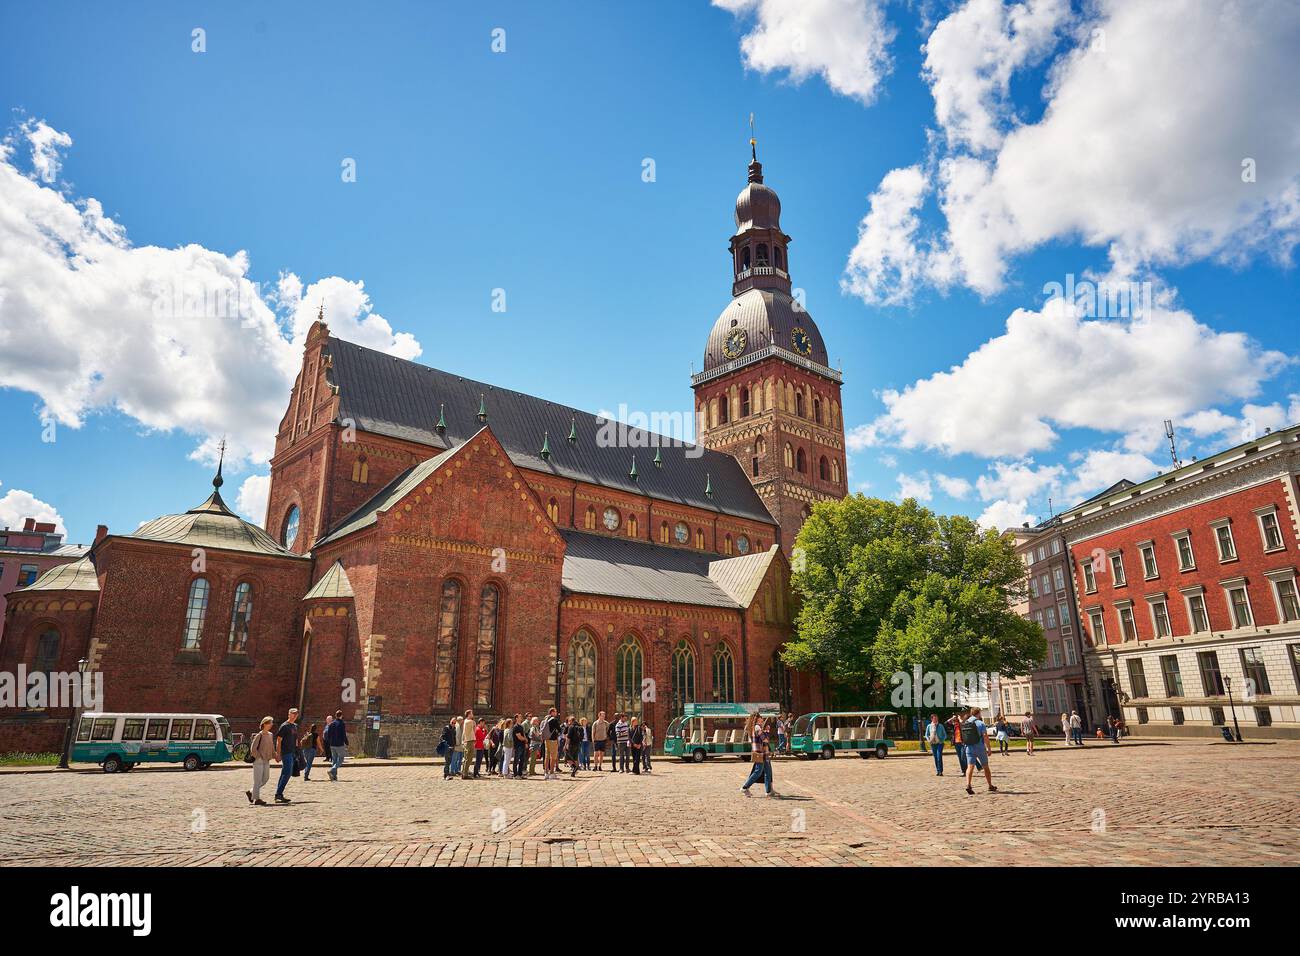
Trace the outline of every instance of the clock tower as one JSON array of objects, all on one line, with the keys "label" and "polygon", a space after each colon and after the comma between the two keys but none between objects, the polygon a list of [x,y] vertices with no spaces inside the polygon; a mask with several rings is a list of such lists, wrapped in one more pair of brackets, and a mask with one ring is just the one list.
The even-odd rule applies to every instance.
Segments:
[{"label": "clock tower", "polygon": [[735,201],[736,232],[729,241],[733,274],[732,299],[716,321],[708,337],[702,371],[693,376],[697,438],[705,447],[727,452],[739,460],[781,530],[781,546],[789,557],[802,523],[816,500],[844,498],[847,484],[840,373],[830,367],[821,333],[791,286],[788,250],[792,239],[780,229],[780,200],[765,183],[755,150],[748,168],[748,182]]}]

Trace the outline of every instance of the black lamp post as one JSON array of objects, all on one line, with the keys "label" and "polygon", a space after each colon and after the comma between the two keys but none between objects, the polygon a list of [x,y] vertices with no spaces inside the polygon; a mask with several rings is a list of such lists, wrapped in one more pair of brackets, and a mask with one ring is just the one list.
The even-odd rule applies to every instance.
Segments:
[{"label": "black lamp post", "polygon": [[[80,706],[76,706],[71,710],[65,730],[65,740],[58,765],[59,769],[69,769],[70,752],[74,731],[80,712]],[[89,662],[85,657],[78,661],[79,684],[78,689],[78,703],[80,703],[82,693],[84,693],[84,675]]]},{"label": "black lamp post", "polygon": [[1223,680],[1228,696],[1230,708],[1231,709],[1236,742],[1242,742],[1242,737],[1240,733],[1238,722],[1231,692],[1231,676],[1224,675]]},{"label": "black lamp post", "polygon": [[557,657],[554,663],[556,676],[555,689],[555,707],[559,712],[561,704],[561,689],[565,663],[563,659],[557,655]]}]

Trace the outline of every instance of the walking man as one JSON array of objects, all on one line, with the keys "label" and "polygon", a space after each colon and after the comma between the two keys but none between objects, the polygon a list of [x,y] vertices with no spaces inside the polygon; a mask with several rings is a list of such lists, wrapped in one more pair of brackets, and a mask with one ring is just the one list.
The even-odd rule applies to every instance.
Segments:
[{"label": "walking man", "polygon": [[544,779],[555,779],[557,775],[559,742],[562,728],[560,719],[558,718],[556,708],[552,707],[549,710],[543,726],[545,752]]},{"label": "walking man", "polygon": [[1076,711],[1072,711],[1069,720],[1070,732],[1076,744],[1081,747],[1083,746],[1082,727],[1082,722]]},{"label": "walking man", "polygon": [[967,766],[967,758],[966,749],[962,741],[962,723],[969,714],[969,708],[963,707],[952,716],[947,722],[949,729],[948,737],[953,741],[959,764],[959,771],[962,776],[966,776]]},{"label": "walking man", "polygon": [[947,737],[944,725],[940,723],[936,714],[931,714],[929,722],[926,727],[926,740],[929,745],[934,761],[937,776],[943,776],[943,756],[944,742]]},{"label": "walking man", "polygon": [[338,710],[324,732],[325,741],[330,753],[331,768],[328,774],[329,779],[335,783],[338,779],[338,772],[344,762],[348,749],[348,741],[345,723],[342,710]]},{"label": "walking man", "polygon": [[961,742],[966,751],[966,792],[971,795],[975,794],[972,785],[974,772],[977,768],[983,771],[989,792],[996,792],[997,788],[992,783],[987,742],[988,730],[981,718],[980,708],[972,708],[968,717],[961,724]]},{"label": "walking man", "polygon": [[1027,755],[1034,755],[1034,740],[1037,733],[1037,729],[1031,712],[1026,712],[1021,725],[1021,732],[1026,742],[1026,751]]},{"label": "walking man", "polygon": [[284,790],[293,773],[298,738],[297,723],[299,712],[297,708],[290,708],[287,718],[277,731],[276,748],[276,757],[283,763],[274,798],[276,803],[286,803],[291,802],[284,795]]},{"label": "walking man", "polygon": [[475,751],[475,733],[476,723],[472,709],[466,709],[461,727],[461,738],[460,742],[462,752],[461,779],[470,779],[472,775],[471,758]]}]

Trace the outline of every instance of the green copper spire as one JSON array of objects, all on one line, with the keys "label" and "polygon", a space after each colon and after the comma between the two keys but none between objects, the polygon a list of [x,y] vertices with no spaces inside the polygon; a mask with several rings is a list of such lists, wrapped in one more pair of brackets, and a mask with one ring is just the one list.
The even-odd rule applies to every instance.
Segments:
[{"label": "green copper spire", "polygon": [[658,468],[662,468],[662,457],[660,448],[656,447],[656,451],[655,456],[653,460],[654,465]]},{"label": "green copper spire", "polygon": [[706,486],[705,493],[707,497],[712,498],[713,494],[711,483],[711,474],[706,473]]},{"label": "green copper spire", "polygon": [[568,441],[572,443],[577,441],[576,428],[576,415],[571,417],[571,428],[568,437]]},{"label": "green copper spire", "polygon": [[628,476],[635,482],[638,481],[638,472],[637,472],[635,455],[633,455],[631,469]]},{"label": "green copper spire", "polygon": [[440,433],[445,432],[447,425],[445,419],[445,414],[444,405],[440,402],[440,412],[438,421],[435,427]]},{"label": "green copper spire", "polygon": [[480,422],[485,423],[488,416],[485,401],[484,394],[480,392],[480,407],[477,416]]},{"label": "green copper spire", "polygon": [[544,460],[548,460],[551,456],[551,451],[549,445],[549,431],[544,432],[544,442],[540,452],[540,457]]}]

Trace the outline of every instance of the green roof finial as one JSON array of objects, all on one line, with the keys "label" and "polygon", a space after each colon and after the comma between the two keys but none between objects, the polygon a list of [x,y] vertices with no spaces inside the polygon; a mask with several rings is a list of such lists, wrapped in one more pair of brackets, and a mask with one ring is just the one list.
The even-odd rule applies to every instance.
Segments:
[{"label": "green roof finial", "polygon": [[480,407],[477,416],[480,422],[484,423],[487,421],[488,415],[485,403],[484,393],[480,393]]},{"label": "green roof finial", "polygon": [[658,468],[662,468],[662,464],[663,462],[660,448],[656,446],[656,452],[655,456],[653,460],[654,465]]},{"label": "green roof finial", "polygon": [[628,476],[635,482],[638,481],[638,472],[637,472],[635,455],[633,455],[631,469]]},{"label": "green roof finial", "polygon": [[706,473],[706,486],[705,493],[707,497],[712,498],[713,496],[713,490],[711,484],[711,474]]},{"label": "green roof finial", "polygon": [[551,456],[551,451],[549,447],[549,431],[544,432],[544,442],[540,452],[540,457],[544,460],[548,461]]},{"label": "green roof finial", "polygon": [[435,427],[440,433],[446,431],[447,425],[445,419],[445,412],[443,403],[440,403],[440,412],[438,421]]},{"label": "green roof finial", "polygon": [[572,443],[577,441],[576,428],[576,414],[571,417],[571,428],[568,437],[568,441]]}]

